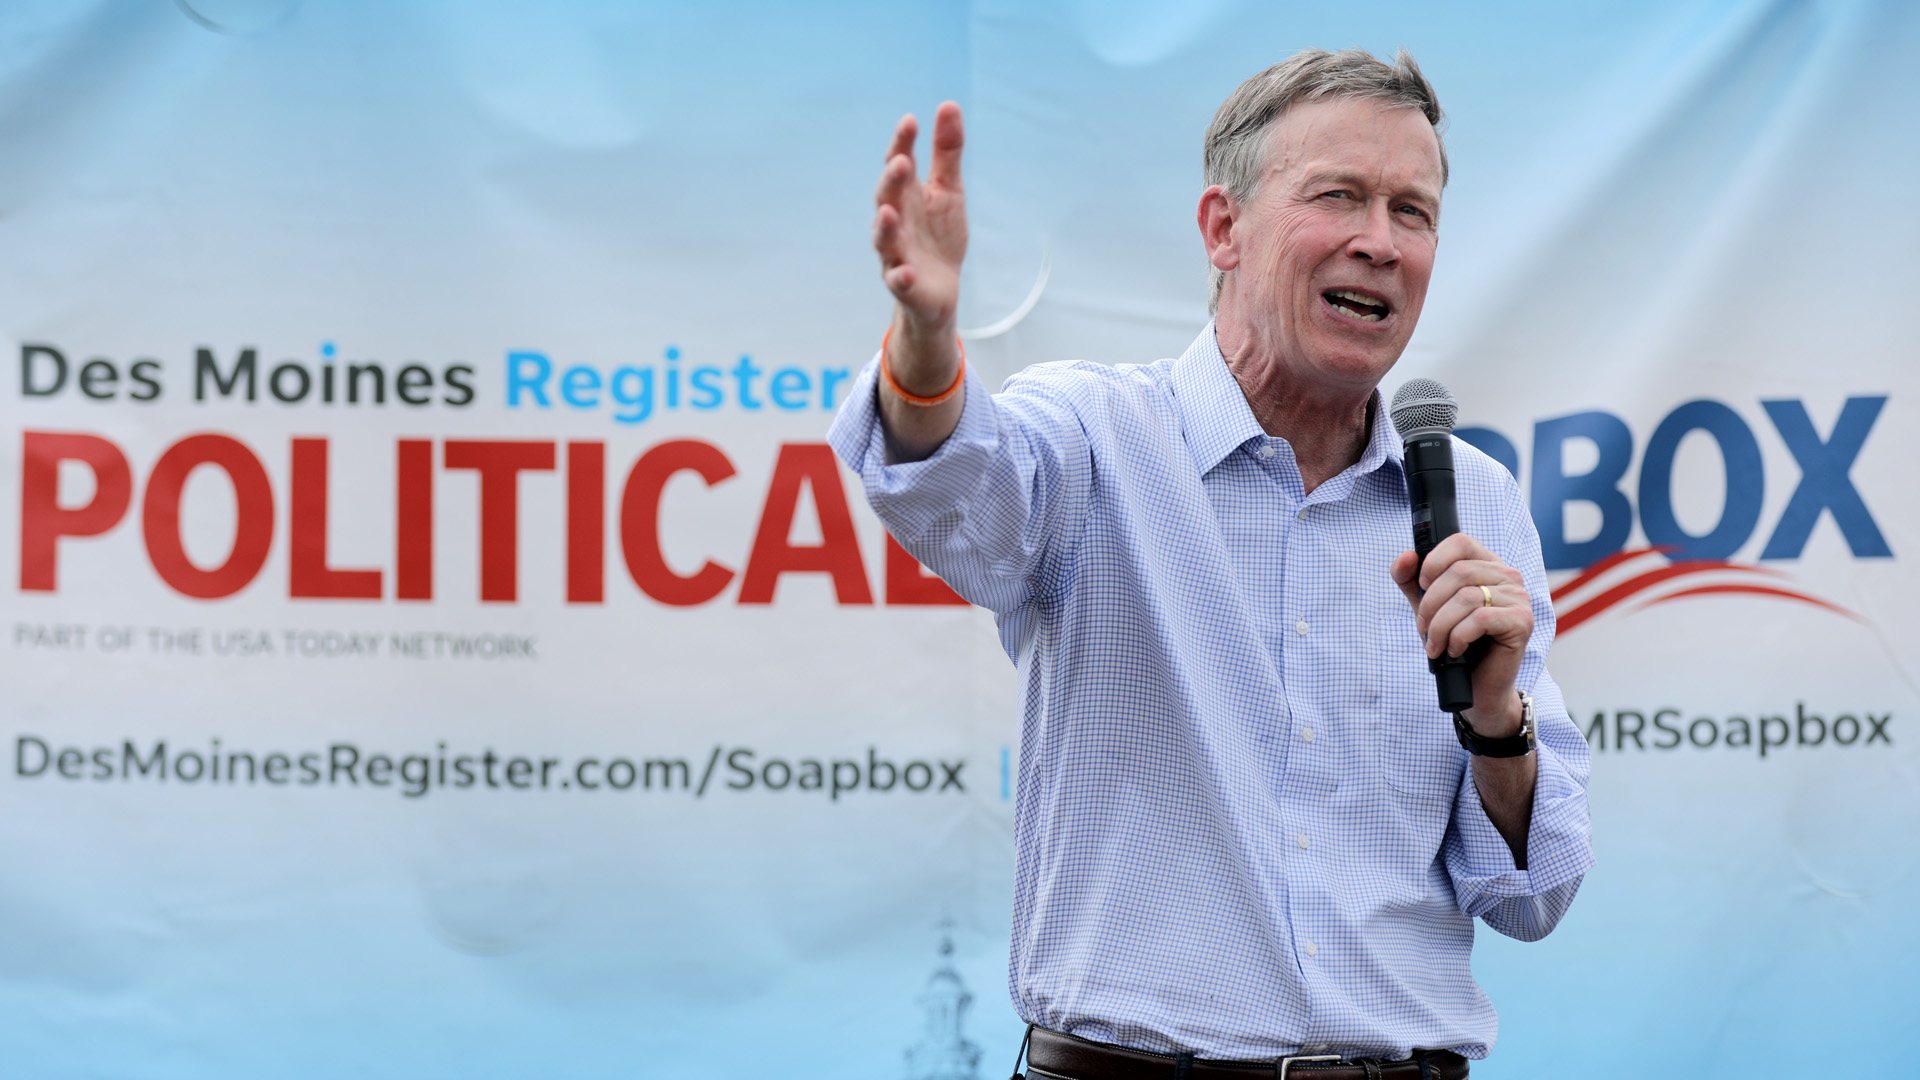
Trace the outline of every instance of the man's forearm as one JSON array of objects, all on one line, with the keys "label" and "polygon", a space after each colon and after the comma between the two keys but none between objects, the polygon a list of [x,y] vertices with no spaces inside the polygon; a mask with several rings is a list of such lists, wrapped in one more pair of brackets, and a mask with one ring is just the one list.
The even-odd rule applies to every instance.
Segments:
[{"label": "man's forearm", "polygon": [[[897,310],[882,358],[886,370],[904,393],[920,397],[935,397],[947,391],[961,377],[963,364],[959,341],[951,326],[928,328]],[[945,400],[933,405],[916,404],[901,395],[882,377],[877,390],[880,420],[886,439],[889,465],[917,461],[931,456],[956,429],[964,407],[965,386]]]},{"label": "man's forearm", "polygon": [[1477,756],[1473,758],[1475,783],[1488,818],[1506,841],[1518,870],[1527,869],[1527,841],[1531,820],[1537,773],[1537,757],[1533,754],[1515,758],[1492,758]]},{"label": "man's forearm", "polygon": [[[1484,810],[1509,847],[1517,869],[1525,870],[1527,866],[1527,842],[1532,814],[1538,768],[1537,754],[1530,753],[1523,756],[1510,758],[1472,757],[1474,780]],[[1504,737],[1518,733],[1522,724],[1521,708],[1517,694],[1507,695],[1511,702],[1508,715],[1490,718],[1476,715],[1477,710],[1469,710],[1465,717],[1478,734],[1489,737]]]}]

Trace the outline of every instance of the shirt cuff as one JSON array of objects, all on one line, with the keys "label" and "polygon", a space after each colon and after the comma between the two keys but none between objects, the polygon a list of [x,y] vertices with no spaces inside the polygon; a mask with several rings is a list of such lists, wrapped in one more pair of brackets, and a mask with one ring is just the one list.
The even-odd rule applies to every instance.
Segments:
[{"label": "shirt cuff", "polygon": [[963,409],[956,429],[928,458],[915,462],[888,464],[885,437],[878,408],[879,358],[878,352],[858,374],[828,434],[827,441],[848,468],[861,476],[869,501],[895,538],[906,544],[920,538],[973,491],[999,447],[1000,434],[997,411],[990,394],[971,366],[966,369]]},{"label": "shirt cuff", "polygon": [[1560,757],[1543,741],[1534,748],[1537,765],[1534,800],[1526,848],[1528,869],[1517,869],[1511,850],[1483,808],[1471,766],[1466,770],[1454,815],[1456,847],[1449,862],[1463,912],[1471,917],[1482,916],[1506,899],[1540,897],[1579,881],[1593,862],[1589,840],[1589,816],[1584,787],[1574,778]]}]

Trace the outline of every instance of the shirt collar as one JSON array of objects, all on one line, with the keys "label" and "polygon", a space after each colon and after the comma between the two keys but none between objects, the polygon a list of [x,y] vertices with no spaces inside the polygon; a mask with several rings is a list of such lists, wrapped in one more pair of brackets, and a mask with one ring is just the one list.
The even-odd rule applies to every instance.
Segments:
[{"label": "shirt collar", "polygon": [[1383,397],[1377,387],[1373,392],[1371,406],[1373,413],[1369,443],[1360,460],[1354,468],[1357,475],[1365,475],[1389,463],[1401,468],[1403,464],[1404,449],[1402,441],[1392,423]]},{"label": "shirt collar", "polygon": [[1183,433],[1199,474],[1204,476],[1242,444],[1265,435],[1219,350],[1214,326],[1210,321],[1195,341],[1174,363],[1172,383],[1182,418]]},{"label": "shirt collar", "polygon": [[[1204,476],[1235,450],[1252,440],[1267,438],[1219,349],[1214,325],[1210,322],[1174,365],[1172,383],[1181,414],[1184,436],[1199,474]],[[1373,393],[1374,420],[1368,445],[1351,473],[1356,476],[1369,474],[1390,462],[1399,467],[1404,453],[1378,389]]]}]

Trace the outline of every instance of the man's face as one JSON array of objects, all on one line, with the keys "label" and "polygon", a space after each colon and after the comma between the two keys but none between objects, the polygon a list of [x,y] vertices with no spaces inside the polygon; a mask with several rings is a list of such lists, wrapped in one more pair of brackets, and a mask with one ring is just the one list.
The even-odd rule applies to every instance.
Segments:
[{"label": "man's face", "polygon": [[1421,311],[1435,255],[1442,175],[1438,141],[1430,124],[1418,110],[1385,108],[1377,101],[1336,99],[1294,106],[1271,128],[1262,180],[1253,197],[1240,207],[1231,231],[1236,260],[1222,302],[1264,351],[1306,384],[1332,390],[1376,385],[1403,352]]}]

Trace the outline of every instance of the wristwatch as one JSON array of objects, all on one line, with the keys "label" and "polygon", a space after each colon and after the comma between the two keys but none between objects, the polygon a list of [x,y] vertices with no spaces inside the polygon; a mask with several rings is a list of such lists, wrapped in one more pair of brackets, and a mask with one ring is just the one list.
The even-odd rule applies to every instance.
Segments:
[{"label": "wristwatch", "polygon": [[1510,758],[1524,756],[1535,751],[1536,711],[1532,697],[1524,691],[1518,691],[1522,713],[1522,724],[1519,732],[1508,737],[1491,738],[1478,735],[1460,712],[1454,714],[1455,729],[1460,745],[1474,755],[1495,758]]}]

